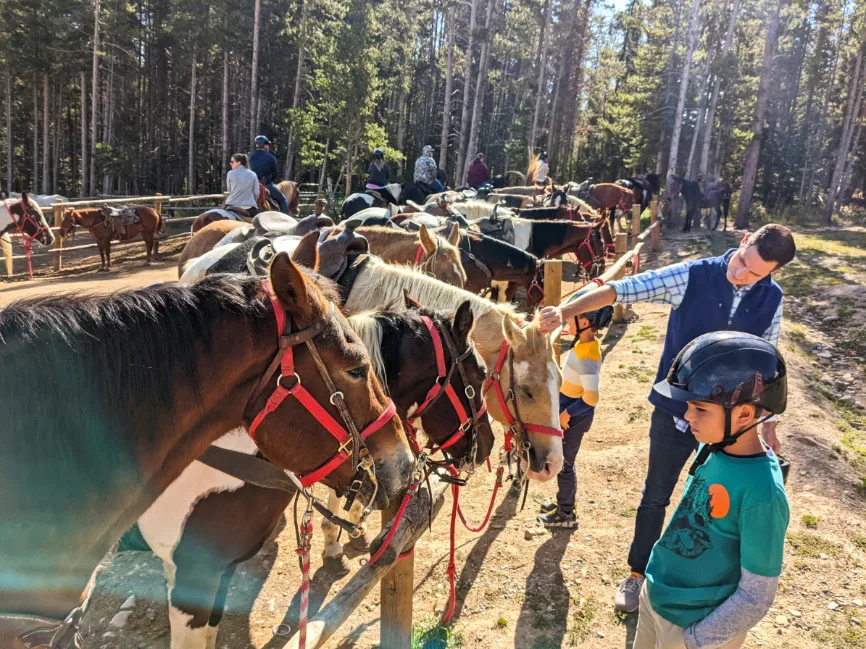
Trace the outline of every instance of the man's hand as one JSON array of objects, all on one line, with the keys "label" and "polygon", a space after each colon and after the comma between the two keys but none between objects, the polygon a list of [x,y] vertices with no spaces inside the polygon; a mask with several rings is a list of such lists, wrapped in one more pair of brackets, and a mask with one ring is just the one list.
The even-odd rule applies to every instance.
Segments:
[{"label": "man's hand", "polygon": [[540,331],[545,334],[548,334],[554,331],[559,327],[564,324],[562,314],[560,307],[547,306],[542,308],[539,315]]},{"label": "man's hand", "polygon": [[766,421],[761,426],[761,435],[766,443],[771,447],[774,453],[778,454],[780,450],[781,446],[776,433],[776,429],[777,421]]}]

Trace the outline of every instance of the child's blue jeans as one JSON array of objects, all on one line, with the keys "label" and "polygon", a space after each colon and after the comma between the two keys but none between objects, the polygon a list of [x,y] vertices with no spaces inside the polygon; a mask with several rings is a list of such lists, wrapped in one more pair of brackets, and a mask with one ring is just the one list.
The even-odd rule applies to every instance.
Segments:
[{"label": "child's blue jeans", "polygon": [[573,513],[575,503],[577,483],[576,474],[574,466],[575,460],[585,434],[590,429],[594,416],[595,409],[591,409],[588,413],[578,416],[572,416],[569,422],[569,427],[564,431],[563,446],[563,466],[557,477],[558,484],[557,503],[559,510],[564,514],[568,515]]}]

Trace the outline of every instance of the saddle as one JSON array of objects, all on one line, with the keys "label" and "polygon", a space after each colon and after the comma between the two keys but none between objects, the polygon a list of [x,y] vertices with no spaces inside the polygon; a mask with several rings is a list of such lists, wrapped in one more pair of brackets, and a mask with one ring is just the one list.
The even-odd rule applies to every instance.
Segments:
[{"label": "saddle", "polygon": [[499,217],[494,213],[492,216],[479,219],[474,221],[469,221],[470,225],[474,226],[480,233],[513,245],[515,240],[514,225],[510,217]]},{"label": "saddle", "polygon": [[5,649],[81,649],[81,639],[78,633],[78,626],[85,610],[85,604],[73,610],[64,621],[59,621],[32,615],[0,614],[0,648]]},{"label": "saddle", "polygon": [[127,234],[127,227],[133,225],[140,223],[140,219],[134,207],[128,206],[102,206],[100,210],[105,227],[112,233],[112,239],[121,240],[126,238]]}]

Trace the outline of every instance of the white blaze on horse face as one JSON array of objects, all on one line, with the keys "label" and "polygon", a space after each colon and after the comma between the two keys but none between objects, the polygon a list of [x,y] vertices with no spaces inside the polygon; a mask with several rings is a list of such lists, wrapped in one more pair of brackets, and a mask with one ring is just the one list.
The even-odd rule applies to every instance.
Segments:
[{"label": "white blaze on horse face", "polygon": [[531,234],[531,222],[518,221],[516,219],[512,221],[514,228],[514,234],[515,238],[514,245],[521,250],[527,250],[530,244]]}]

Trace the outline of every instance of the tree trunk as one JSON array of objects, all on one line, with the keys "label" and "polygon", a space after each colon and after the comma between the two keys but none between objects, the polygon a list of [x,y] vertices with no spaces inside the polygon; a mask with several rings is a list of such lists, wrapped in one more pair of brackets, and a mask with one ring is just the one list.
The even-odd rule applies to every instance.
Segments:
[{"label": "tree trunk", "polygon": [[61,91],[62,85],[58,84],[57,88],[54,94],[54,100],[53,104],[55,120],[54,121],[53,144],[52,167],[52,186],[51,193],[58,194],[58,185],[59,167],[61,136],[60,138],[62,110]]},{"label": "tree trunk", "polygon": [[82,70],[80,74],[81,103],[80,110],[81,134],[81,181],[80,196],[84,197],[88,195],[88,171],[87,146],[88,142],[87,115],[86,73]]},{"label": "tree trunk", "polygon": [[672,133],[668,164],[668,178],[677,173],[677,166],[680,136],[682,127],[683,114],[688,87],[692,60],[697,38],[697,29],[700,12],[700,0],[692,0],[692,11],[688,29],[686,57],[683,66],[679,96]]},{"label": "tree trunk", "polygon": [[439,168],[447,171],[447,154],[451,115],[451,97],[453,90],[453,64],[455,44],[456,22],[456,10],[454,4],[447,9],[446,18],[448,35],[445,85],[443,102],[442,125],[440,143]]},{"label": "tree trunk", "polygon": [[776,0],[769,21],[764,49],[763,61],[759,79],[759,84],[752,130],[752,138],[747,148],[739,200],[735,221],[735,227],[743,229],[748,227],[750,210],[756,181],[758,161],[762,141],[765,115],[769,97],[770,78],[772,71],[772,64],[777,42],[777,38],[781,5],[786,0]]},{"label": "tree trunk", "polygon": [[398,161],[398,176],[402,176],[404,169],[404,160],[409,160],[404,149],[405,143],[406,117],[406,107],[408,92],[408,88],[404,77],[405,73],[405,61],[401,75],[399,107],[397,134],[397,149],[404,154],[404,158]]},{"label": "tree trunk", "polygon": [[91,91],[91,122],[90,145],[90,169],[88,186],[92,195],[96,184],[96,161],[97,139],[98,78],[99,58],[99,32],[100,0],[94,0],[94,25],[93,48]]},{"label": "tree trunk", "polygon": [[47,195],[49,191],[50,155],[49,120],[49,87],[48,76],[44,74],[43,79],[43,152],[42,157],[43,161],[42,174],[42,194]]},{"label": "tree trunk", "polygon": [[467,142],[469,119],[469,99],[471,92],[472,57],[474,42],[474,36],[478,6],[480,0],[471,0],[470,20],[468,41],[464,71],[464,81],[458,151],[455,178],[464,178],[465,156],[465,149]]},{"label": "tree trunk", "polygon": [[353,146],[351,132],[348,138],[346,150],[346,174],[345,195],[348,197],[351,193],[352,169],[352,154]]},{"label": "tree trunk", "polygon": [[330,142],[330,137],[327,138],[324,152],[323,161],[320,170],[317,192],[317,196],[321,195],[324,182],[327,165],[327,161],[328,157]]},{"label": "tree trunk", "polygon": [[864,47],[862,43],[857,52],[851,75],[851,82],[848,100],[842,127],[842,132],[824,206],[823,220],[826,225],[832,224],[832,217],[841,183],[845,165],[849,155],[852,138],[860,110],[864,86],[863,77],[866,72],[861,65]]},{"label": "tree trunk", "polygon": [[38,146],[39,124],[38,88],[38,84],[33,84],[34,95],[33,100],[33,159],[32,178],[31,191],[36,192],[38,187],[38,169],[39,153]]},{"label": "tree trunk", "polygon": [[257,86],[257,73],[259,53],[260,27],[261,0],[255,0],[253,34],[251,75],[250,92],[250,132],[249,139],[251,144],[256,136],[259,125],[256,123],[257,101],[258,97]]},{"label": "tree trunk", "polygon": [[[305,51],[305,31],[307,23],[307,10],[308,5],[305,1],[302,8],[300,31],[300,36],[298,46],[298,58],[296,70],[296,76],[293,96],[292,107],[294,112],[299,106],[300,102]],[[294,150],[294,124],[290,127],[284,176],[286,180],[292,179]]]},{"label": "tree trunk", "polygon": [[550,14],[550,0],[545,0],[539,37],[539,52],[537,64],[537,81],[536,98],[530,135],[529,146],[529,156],[532,157],[534,150],[537,133],[537,128],[542,99],[546,68],[546,61],[548,42],[546,37]]},{"label": "tree trunk", "polygon": [[[474,156],[475,152],[478,119],[480,106],[483,101],[484,83],[487,73],[488,60],[493,38],[491,28],[493,16],[498,0],[489,0],[485,22],[485,39],[481,50],[472,114],[469,138],[467,146],[467,153],[465,159],[467,161]],[[462,176],[457,180],[464,185],[468,167],[467,163]]]},{"label": "tree trunk", "polygon": [[710,72],[709,74],[710,60],[709,52],[707,54],[703,70],[701,76],[702,81],[699,94],[698,117],[692,137],[690,147],[689,156],[686,168],[686,173],[689,178],[693,177],[693,168],[697,142],[704,127],[704,120],[707,109],[707,89],[709,82]]},{"label": "tree trunk", "polygon": [[[104,136],[103,140],[109,147],[113,146],[113,118],[114,96],[114,84],[115,56],[109,55],[109,71],[108,84],[105,91],[104,114]],[[111,181],[112,181],[111,174],[106,171],[103,176],[103,194],[112,194]]]},{"label": "tree trunk", "polygon": [[225,192],[227,188],[226,181],[229,153],[228,132],[228,113],[229,91],[229,52],[224,50],[223,65],[222,91],[221,124],[222,159],[221,166],[221,190]]},{"label": "tree trunk", "polygon": [[195,191],[194,160],[195,120],[195,106],[197,75],[196,65],[197,61],[197,55],[193,54],[192,63],[190,90],[189,120],[188,151],[188,164],[187,191],[189,195],[193,195]]},{"label": "tree trunk", "polygon": [[560,111],[567,116],[569,112],[563,100],[567,95],[567,90],[572,72],[575,44],[576,39],[581,37],[577,31],[580,15],[581,0],[574,0],[569,26],[563,49],[561,64],[559,68],[550,117],[550,126],[547,139],[546,148],[550,158],[551,170],[558,172],[566,166],[559,161],[564,128],[569,131],[573,125],[566,124],[560,115]]},{"label": "tree trunk", "polygon": [[8,57],[6,57],[6,189],[7,193],[12,191],[13,165],[13,151],[12,130],[11,107],[11,71]]},{"label": "tree trunk", "polygon": [[[713,88],[712,96],[706,118],[704,134],[702,142],[701,154],[699,166],[699,174],[706,175],[708,163],[712,137],[715,121],[715,115],[718,103],[721,83],[721,75],[716,75]],[[740,6],[740,0],[733,0],[732,6],[727,29],[725,43],[721,55],[721,59],[725,61],[730,52],[732,44],[735,25]]]}]

